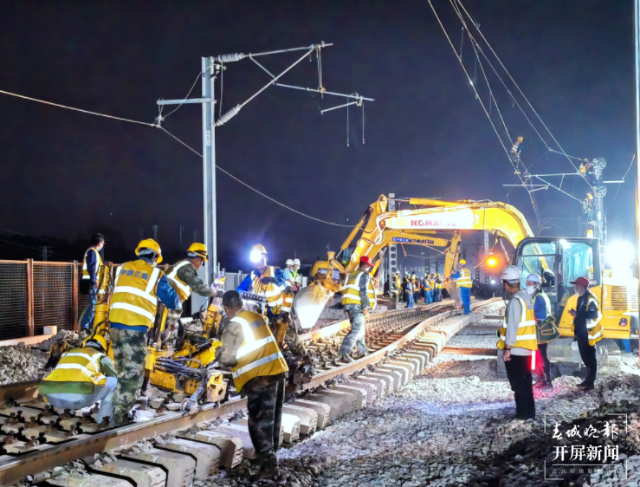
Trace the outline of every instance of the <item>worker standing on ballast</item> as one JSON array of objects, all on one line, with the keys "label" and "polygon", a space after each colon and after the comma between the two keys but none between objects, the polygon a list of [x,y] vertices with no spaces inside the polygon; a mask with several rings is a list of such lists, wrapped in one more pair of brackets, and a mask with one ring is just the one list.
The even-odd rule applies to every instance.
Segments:
[{"label": "worker standing on ballast", "polygon": [[216,351],[216,359],[222,364],[231,368],[235,388],[243,396],[247,395],[248,425],[249,432],[256,454],[256,460],[260,470],[248,478],[252,482],[263,479],[273,479],[279,476],[278,463],[276,453],[279,448],[282,414],[285,392],[285,378],[289,370],[286,362],[264,317],[260,314],[242,309],[242,301],[237,291],[228,291],[223,295],[222,304],[229,321],[222,334],[222,344]]},{"label": "worker standing on ballast", "polygon": [[441,277],[440,273],[436,273],[435,286],[435,290],[434,301],[439,303],[442,299],[442,290],[444,286]]},{"label": "worker standing on ballast", "polygon": [[533,388],[553,388],[551,374],[551,366],[547,350],[548,343],[558,337],[559,333],[555,325],[555,320],[552,315],[551,305],[548,297],[542,290],[542,280],[538,274],[532,273],[527,277],[526,284],[527,293],[531,296],[533,301],[534,315],[536,323],[537,345],[538,345],[537,356],[540,359],[536,365],[536,373],[539,379]]},{"label": "worker standing on ballast", "polygon": [[[198,269],[208,262],[209,256],[205,244],[195,242],[191,244],[187,251],[186,258],[176,263],[167,270],[167,277],[171,285],[178,295],[182,304],[190,297],[192,292],[206,298],[222,296],[222,292],[204,283],[197,274]],[[179,320],[182,310],[177,311],[168,312],[165,339],[170,339],[177,328],[179,337],[185,333]]]},{"label": "worker standing on ballast", "polygon": [[470,308],[471,294],[472,282],[470,272],[466,267],[466,260],[462,258],[459,262],[459,271],[451,275],[451,279],[456,280],[456,286],[460,293],[460,297],[464,307],[464,314],[467,315],[471,312]]},{"label": "worker standing on ballast", "polygon": [[114,351],[115,364],[118,375],[118,384],[114,401],[116,405],[113,416],[113,424],[118,425],[125,423],[127,415],[140,393],[144,378],[147,349],[147,332],[154,327],[158,298],[170,310],[181,310],[180,298],[162,271],[154,265],[162,263],[161,247],[152,239],[141,240],[136,249],[137,260],[125,263],[117,267],[109,314],[111,340]]},{"label": "worker standing on ballast", "polygon": [[504,351],[503,357],[509,382],[514,394],[516,406],[516,412],[515,419],[522,420],[535,418],[535,405],[533,391],[531,368],[531,354],[537,350],[536,325],[531,297],[525,292],[521,290],[521,273],[517,267],[510,265],[503,272],[501,277],[508,299],[503,326],[498,332],[497,348]]},{"label": "worker standing on ballast", "polygon": [[349,274],[346,279],[343,289],[342,302],[345,311],[348,315],[351,325],[351,330],[344,339],[339,352],[339,358],[345,362],[353,362],[350,354],[354,344],[356,345],[360,355],[364,355],[370,350],[366,347],[365,338],[365,322],[370,313],[376,307],[376,294],[369,271],[373,267],[373,263],[367,255],[360,258],[360,264],[358,270]]},{"label": "worker standing on ballast", "polygon": [[589,280],[584,277],[578,277],[576,281],[569,283],[575,285],[575,290],[578,295],[577,308],[569,311],[570,315],[574,317],[573,326],[574,336],[574,340],[577,340],[580,353],[582,360],[588,371],[587,375],[584,381],[577,386],[586,392],[594,389],[594,385],[597,373],[597,361],[595,344],[602,339],[602,327],[601,322],[602,316],[597,298],[589,291]]},{"label": "worker standing on ballast", "polygon": [[294,282],[294,289],[296,292],[299,291],[302,286],[302,276],[300,272],[301,261],[297,258],[296,257],[293,261],[293,266],[292,275]]},{"label": "worker standing on ballast", "polygon": [[83,341],[82,347],[72,349],[63,355],[54,369],[39,385],[39,394],[45,397],[46,402],[57,408],[76,410],[89,407],[100,401],[100,409],[94,418],[97,423],[101,423],[104,418],[110,419],[114,408],[114,398],[118,381],[116,371],[112,362],[107,353],[107,343],[103,335],[96,335],[95,330],[93,335]]},{"label": "worker standing on ballast", "polygon": [[80,328],[83,330],[89,330],[92,325],[94,317],[97,299],[98,285],[98,274],[100,267],[104,264],[100,252],[104,246],[104,236],[100,234],[93,234],[91,241],[91,245],[84,254],[82,273],[81,294],[85,295],[89,294],[89,302],[82,314],[80,320]]},{"label": "worker standing on ballast", "polygon": [[293,265],[294,261],[291,259],[287,259],[285,264],[286,266],[284,270],[283,271],[287,284],[288,285],[293,287],[295,282],[293,276]]}]

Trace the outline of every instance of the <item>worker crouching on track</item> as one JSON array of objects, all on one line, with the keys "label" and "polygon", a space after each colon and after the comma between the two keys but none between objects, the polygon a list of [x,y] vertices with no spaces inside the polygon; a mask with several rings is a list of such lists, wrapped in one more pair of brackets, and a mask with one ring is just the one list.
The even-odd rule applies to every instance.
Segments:
[{"label": "worker crouching on track", "polygon": [[[187,250],[187,258],[178,262],[169,268],[167,272],[167,278],[183,304],[189,298],[192,292],[207,298],[222,295],[220,291],[206,285],[197,275],[197,271],[209,258],[207,250],[204,244],[200,243],[193,243]],[[167,318],[167,329],[165,339],[170,339],[175,330],[178,329],[178,337],[182,337],[184,331],[182,326],[179,321],[182,309],[168,313]]]},{"label": "worker crouching on track", "polygon": [[354,344],[356,345],[360,355],[364,355],[370,350],[366,347],[365,340],[365,322],[371,310],[375,309],[376,301],[376,294],[369,271],[373,265],[371,259],[366,256],[360,257],[360,265],[358,271],[348,274],[343,290],[342,304],[349,318],[351,325],[351,330],[344,339],[339,354],[339,358],[345,362],[353,362],[350,354]]},{"label": "worker crouching on track", "polygon": [[228,291],[223,295],[222,303],[229,322],[224,330],[221,338],[222,344],[216,351],[216,359],[222,364],[231,368],[236,390],[247,396],[248,420],[248,428],[257,457],[256,461],[260,468],[257,474],[250,477],[250,481],[275,478],[279,475],[276,453],[279,447],[282,412],[284,397],[285,377],[289,370],[284,358],[266,321],[262,315],[242,309],[242,301],[237,291]]},{"label": "worker crouching on track", "polygon": [[109,419],[113,413],[114,405],[114,397],[118,381],[116,371],[112,362],[107,353],[107,343],[104,337],[100,335],[94,335],[85,340],[82,347],[73,349],[63,355],[53,371],[39,384],[39,393],[45,397],[46,402],[57,408],[75,410],[91,406],[97,402],[101,402],[99,411],[94,419],[99,423],[105,418]]},{"label": "worker crouching on track", "polygon": [[520,289],[521,273],[517,267],[510,265],[503,272],[502,279],[508,300],[503,327],[498,332],[497,349],[504,350],[503,357],[507,374],[511,388],[514,392],[516,407],[516,419],[523,420],[535,418],[535,405],[533,393],[531,368],[530,363],[532,351],[537,351],[536,325],[531,297]]},{"label": "worker crouching on track", "polygon": [[456,285],[460,293],[460,297],[464,307],[464,314],[467,315],[471,313],[470,306],[472,282],[470,271],[466,267],[466,260],[462,259],[459,262],[459,271],[451,275],[451,278],[456,280]]},{"label": "worker crouching on track", "polygon": [[118,379],[115,401],[116,404],[112,422],[116,425],[125,423],[127,415],[140,393],[144,378],[145,360],[147,352],[147,333],[154,325],[158,299],[170,310],[181,310],[181,303],[177,293],[171,286],[167,278],[161,270],[154,265],[162,261],[160,246],[152,239],[145,239],[140,242],[136,250],[137,260],[125,263],[117,268],[109,314],[110,326],[110,333]]},{"label": "worker crouching on track", "polygon": [[580,354],[584,364],[588,370],[587,378],[577,386],[585,391],[593,390],[596,378],[597,370],[597,361],[595,344],[602,339],[602,327],[601,323],[602,315],[599,309],[599,303],[597,299],[589,290],[589,280],[584,277],[578,277],[576,281],[572,282],[578,295],[577,308],[569,311],[574,318],[573,326],[574,330],[574,340],[577,340]]}]

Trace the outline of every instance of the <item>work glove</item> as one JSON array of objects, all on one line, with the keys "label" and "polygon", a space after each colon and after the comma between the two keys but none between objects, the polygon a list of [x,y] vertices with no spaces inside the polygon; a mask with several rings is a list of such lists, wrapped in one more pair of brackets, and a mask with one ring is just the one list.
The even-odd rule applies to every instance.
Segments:
[{"label": "work glove", "polygon": [[285,292],[290,294],[294,292],[294,288],[290,286],[288,286],[285,288]]},{"label": "work glove", "polygon": [[260,282],[265,285],[272,284],[276,282],[275,278],[271,277],[264,277],[260,279]]}]

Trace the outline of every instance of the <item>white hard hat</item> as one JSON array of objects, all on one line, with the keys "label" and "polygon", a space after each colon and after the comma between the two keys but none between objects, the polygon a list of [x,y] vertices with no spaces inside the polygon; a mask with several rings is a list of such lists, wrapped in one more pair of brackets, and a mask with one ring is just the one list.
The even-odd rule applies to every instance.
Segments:
[{"label": "white hard hat", "polygon": [[287,259],[286,261],[286,265],[288,266],[290,265],[294,265],[294,261],[291,259]]},{"label": "white hard hat", "polygon": [[541,279],[539,275],[535,273],[530,273],[526,280],[528,282],[534,282],[538,284],[541,284]]},{"label": "white hard hat", "polygon": [[301,265],[300,260],[296,258],[296,259],[293,260],[293,265]]},{"label": "white hard hat", "polygon": [[513,265],[509,265],[502,273],[501,280],[511,282],[519,282],[521,279],[521,272],[517,267]]}]

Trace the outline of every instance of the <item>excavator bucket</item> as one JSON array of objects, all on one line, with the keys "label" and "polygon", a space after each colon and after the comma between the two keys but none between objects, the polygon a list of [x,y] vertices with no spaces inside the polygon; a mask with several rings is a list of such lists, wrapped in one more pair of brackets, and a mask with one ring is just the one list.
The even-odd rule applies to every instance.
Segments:
[{"label": "excavator bucket", "polygon": [[333,294],[333,292],[325,288],[321,285],[315,283],[302,289],[295,295],[293,303],[293,311],[299,322],[301,328],[306,330],[312,328],[316,323]]}]

